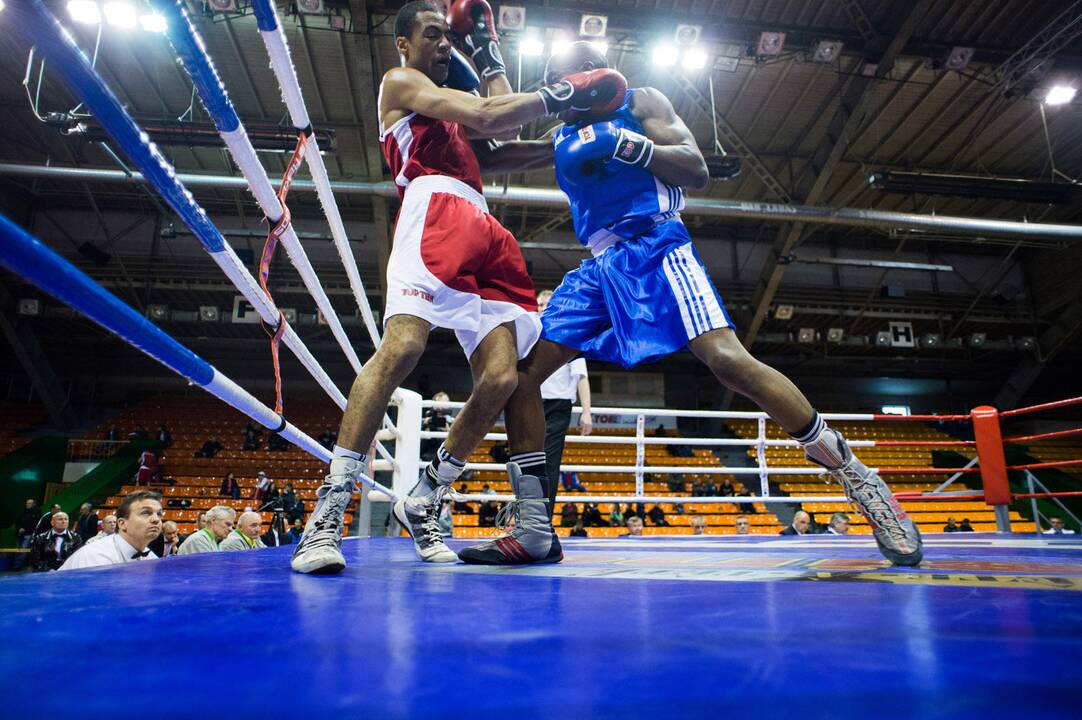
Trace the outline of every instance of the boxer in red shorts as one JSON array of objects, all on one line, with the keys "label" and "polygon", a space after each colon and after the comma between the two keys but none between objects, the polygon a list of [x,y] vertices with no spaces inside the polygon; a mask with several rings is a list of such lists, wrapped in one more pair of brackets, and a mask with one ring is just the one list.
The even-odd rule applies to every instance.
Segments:
[{"label": "boxer in red shorts", "polygon": [[[340,550],[342,519],[391,395],[417,364],[433,327],[453,329],[469,361],[474,380],[473,393],[452,427],[451,434],[408,498],[395,503],[394,515],[412,536],[422,561],[455,562],[458,556],[443,543],[437,523],[442,496],[462,471],[466,451],[476,446],[498,416],[517,384],[516,363],[530,351],[540,332],[534,290],[515,239],[488,212],[481,187],[481,166],[469,140],[507,135],[529,120],[570,110],[602,111],[621,102],[627,86],[620,73],[607,69],[578,73],[533,93],[512,93],[506,78],[489,4],[483,0],[454,0],[445,19],[434,2],[408,2],[395,17],[395,34],[402,65],[384,74],[378,101],[382,149],[402,200],[388,266],[384,339],[353,384],[326,480],[292,560],[293,570],[306,573],[340,572],[346,565]],[[478,72],[487,84],[488,98],[469,92],[479,86]],[[452,53],[452,43],[472,59],[476,74],[460,54]]]}]

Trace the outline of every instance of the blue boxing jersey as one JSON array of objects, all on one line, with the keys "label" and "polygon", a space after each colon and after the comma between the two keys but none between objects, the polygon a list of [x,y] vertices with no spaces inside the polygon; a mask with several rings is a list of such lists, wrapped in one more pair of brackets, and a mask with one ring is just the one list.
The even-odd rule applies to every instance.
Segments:
[{"label": "blue boxing jersey", "polygon": [[[555,170],[558,183],[569,199],[575,233],[582,244],[594,247],[602,237],[610,238],[614,235],[627,239],[637,237],[658,224],[674,218],[684,207],[684,195],[681,188],[664,183],[647,170],[616,161],[604,164],[597,179],[588,187],[572,184],[565,179],[568,169],[557,153]],[[630,106],[633,90],[628,89],[622,106],[604,119],[619,127],[643,134],[643,128],[633,115]],[[554,136],[554,148],[581,130],[580,125],[563,125]]]}]

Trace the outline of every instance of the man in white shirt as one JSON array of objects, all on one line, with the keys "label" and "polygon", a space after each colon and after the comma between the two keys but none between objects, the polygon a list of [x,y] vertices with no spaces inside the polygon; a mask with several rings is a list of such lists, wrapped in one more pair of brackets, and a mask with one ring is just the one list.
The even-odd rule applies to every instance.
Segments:
[{"label": "man in white shirt", "polygon": [[101,522],[101,530],[87,541],[87,544],[90,544],[115,534],[117,526],[117,517],[113,514],[109,514],[104,517]]},{"label": "man in white shirt", "polygon": [[837,535],[843,535],[848,534],[850,526],[850,521],[849,516],[844,513],[838,512],[832,515],[830,519],[826,534]]},{"label": "man in white shirt", "polygon": [[262,519],[259,513],[252,511],[242,513],[237,522],[237,526],[221,543],[219,547],[222,552],[254,549],[258,549],[266,547],[260,538],[262,526]]},{"label": "man in white shirt", "polygon": [[220,551],[219,545],[232,531],[236,514],[235,510],[227,506],[219,505],[212,508],[205,513],[206,526],[186,538],[178,550],[178,555],[185,555]]},{"label": "man in white shirt", "polygon": [[1075,534],[1075,531],[1071,529],[1067,529],[1063,520],[1057,517],[1051,517],[1049,520],[1051,526],[1049,530],[1044,531],[1043,534]]},{"label": "man in white shirt", "polygon": [[[572,407],[578,399],[582,407],[579,423],[580,435],[589,435],[592,430],[591,398],[585,359],[577,358],[554,372],[540,387],[546,423],[546,431],[544,448],[546,473],[550,480],[548,510],[551,519],[560,478],[560,469],[567,431],[570,425]],[[552,295],[552,291],[544,290],[538,294],[538,314],[543,314]]]},{"label": "man in white shirt", "polygon": [[162,518],[161,494],[157,491],[141,490],[126,495],[117,512],[117,532],[94,543],[89,543],[77,551],[60,567],[60,571],[115,565],[147,560],[156,560],[157,556],[147,548],[148,544],[161,534]]}]

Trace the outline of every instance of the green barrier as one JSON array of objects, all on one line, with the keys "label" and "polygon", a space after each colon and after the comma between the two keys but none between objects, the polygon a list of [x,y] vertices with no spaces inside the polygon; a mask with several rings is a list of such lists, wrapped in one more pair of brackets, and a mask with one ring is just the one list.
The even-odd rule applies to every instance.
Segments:
[{"label": "green barrier", "polygon": [[[12,527],[25,506],[26,498],[34,498],[41,506],[46,482],[58,483],[62,480],[67,451],[67,437],[42,437],[34,440],[20,448],[0,458],[0,527]],[[3,546],[9,547],[13,544],[14,532],[13,527],[10,543],[5,535]]]},{"label": "green barrier", "polygon": [[80,505],[92,498],[131,482],[139,465],[139,456],[146,450],[157,450],[160,446],[160,442],[148,440],[133,440],[76,481],[68,485],[51,499],[50,503],[59,503],[72,519],[73,524]]}]

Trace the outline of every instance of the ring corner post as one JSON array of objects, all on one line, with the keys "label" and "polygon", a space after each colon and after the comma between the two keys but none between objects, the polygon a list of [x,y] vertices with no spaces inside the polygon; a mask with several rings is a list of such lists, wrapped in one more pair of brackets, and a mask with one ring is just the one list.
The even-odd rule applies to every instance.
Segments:
[{"label": "ring corner post", "polygon": [[422,413],[422,398],[419,393],[399,387],[395,393],[395,399],[398,409],[395,425],[398,431],[395,446],[395,463],[392,488],[396,495],[405,498],[409,492],[418,479],[421,467],[420,454],[420,433]]},{"label": "ring corner post", "polygon": [[997,528],[997,532],[1010,532],[1009,508],[1011,497],[1000,425],[1000,414],[996,408],[989,406],[979,406],[971,410],[971,415],[984,492],[985,502],[994,508]]}]

